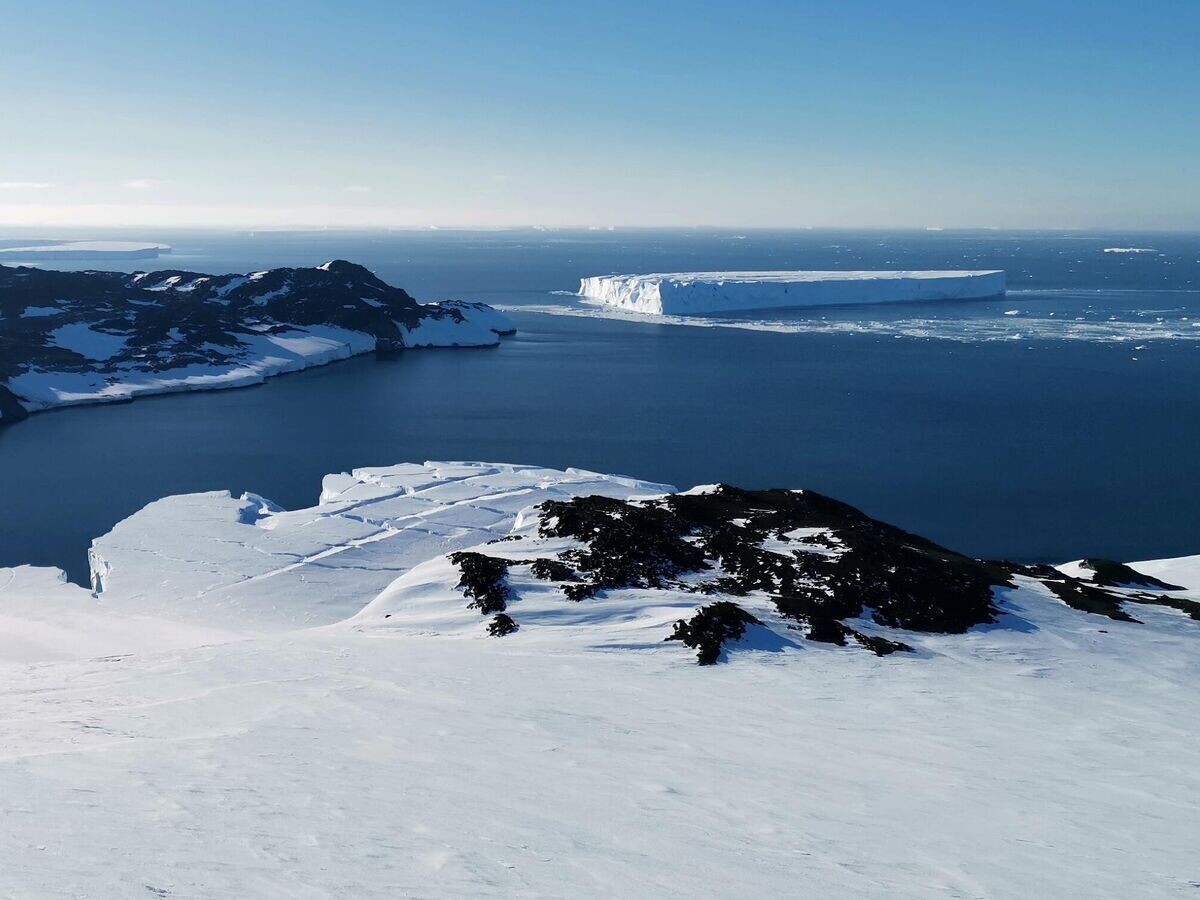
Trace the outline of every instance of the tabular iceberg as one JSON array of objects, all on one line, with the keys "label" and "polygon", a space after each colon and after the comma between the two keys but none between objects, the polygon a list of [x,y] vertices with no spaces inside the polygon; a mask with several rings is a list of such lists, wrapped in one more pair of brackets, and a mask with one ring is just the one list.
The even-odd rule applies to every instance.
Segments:
[{"label": "tabular iceberg", "polygon": [[956,271],[814,271],[686,273],[598,276],[581,279],[579,296],[640,313],[683,315],[758,309],[914,301],[978,299],[1002,296],[1006,291],[1005,273],[1000,270]]},{"label": "tabular iceberg", "polygon": [[133,259],[154,258],[172,251],[169,245],[158,243],[119,241],[69,241],[40,243],[26,246],[0,247],[0,257],[26,260],[128,258]]}]

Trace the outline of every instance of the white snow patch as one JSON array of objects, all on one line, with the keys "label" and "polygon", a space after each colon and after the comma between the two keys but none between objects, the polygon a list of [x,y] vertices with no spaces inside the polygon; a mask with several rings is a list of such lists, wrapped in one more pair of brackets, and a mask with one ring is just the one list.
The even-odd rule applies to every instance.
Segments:
[{"label": "white snow patch", "polygon": [[425,308],[435,312],[424,317],[413,327],[397,323],[408,347],[471,347],[492,346],[498,343],[498,335],[510,333],[516,328],[508,317],[489,306],[458,301],[445,301],[441,303],[426,304]]},{"label": "white snow patch", "polygon": [[499,335],[510,334],[516,330],[513,322],[508,316],[489,305],[464,301],[449,300],[430,305],[446,309],[455,310],[474,325],[486,328]]},{"label": "white snow patch", "polygon": [[[52,345],[78,353],[92,360],[101,361],[109,359],[127,348],[127,338],[123,335],[112,334],[96,330],[84,323],[71,323],[63,325],[49,333],[49,341]],[[12,378],[10,386],[17,380]],[[17,393],[22,393],[14,388]]]},{"label": "white snow patch", "polygon": [[233,277],[226,283],[219,287],[213,292],[216,298],[222,299],[226,298],[228,294],[249,281],[248,277],[239,275]]}]

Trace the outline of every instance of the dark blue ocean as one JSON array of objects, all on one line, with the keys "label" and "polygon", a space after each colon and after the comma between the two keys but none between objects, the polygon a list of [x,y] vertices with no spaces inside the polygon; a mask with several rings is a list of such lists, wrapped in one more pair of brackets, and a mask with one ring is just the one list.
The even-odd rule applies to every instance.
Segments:
[{"label": "dark blue ocean", "polygon": [[[314,503],[323,473],[410,460],[476,459],[584,467],[686,485],[724,481],[750,486],[807,487],[835,495],[875,515],[971,554],[1048,562],[1096,554],[1126,560],[1200,552],[1200,235],[997,232],[745,232],[707,230],[691,232],[146,233],[119,236],[172,243],[175,253],[149,265],[218,273],[315,264],[337,257],[357,261],[423,300],[463,298],[510,306],[520,331],[494,350],[414,351],[395,359],[358,358],[239,390],[177,395],[43,413],[0,433],[0,564],[55,564],[84,579],[88,541],[146,503],[165,494],[213,489],[252,490],[290,507]],[[1004,268],[1011,291],[1001,302],[920,304],[778,313],[681,325],[602,318],[567,295],[584,275],[624,272],[791,269]],[[92,233],[16,237],[119,237]]]}]

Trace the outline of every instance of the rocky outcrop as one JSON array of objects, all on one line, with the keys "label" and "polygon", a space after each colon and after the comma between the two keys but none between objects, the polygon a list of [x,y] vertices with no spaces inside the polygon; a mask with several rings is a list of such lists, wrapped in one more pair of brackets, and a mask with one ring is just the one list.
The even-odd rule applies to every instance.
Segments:
[{"label": "rocky outcrop", "polygon": [[[411,347],[492,346],[514,327],[504,315],[484,305],[462,302],[421,304],[403,290],[387,284],[362,266],[339,259],[314,268],[281,268],[241,275],[210,275],[182,270],[135,273],[48,271],[34,268],[0,266],[0,385],[28,411],[66,404],[128,399],[139,394],[236,386],[257,382],[268,376],[366,352],[394,353]],[[0,405],[0,423],[18,418]]]}]

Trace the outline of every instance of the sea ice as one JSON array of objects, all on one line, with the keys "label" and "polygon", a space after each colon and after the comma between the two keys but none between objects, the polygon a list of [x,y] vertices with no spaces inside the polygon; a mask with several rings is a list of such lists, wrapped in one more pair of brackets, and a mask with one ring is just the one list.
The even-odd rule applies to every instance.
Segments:
[{"label": "sea ice", "polygon": [[515,329],[510,319],[485,304],[456,301],[420,304],[402,290],[386,284],[364,268],[341,260],[311,269],[276,269],[244,275],[210,275],[173,271],[127,274],[104,272],[68,273],[24,267],[0,266],[0,328],[10,339],[0,372],[0,422],[16,421],[25,412],[65,405],[123,400],[146,394],[238,387],[263,381],[267,377],[378,350],[391,353],[404,348],[493,346]]}]

